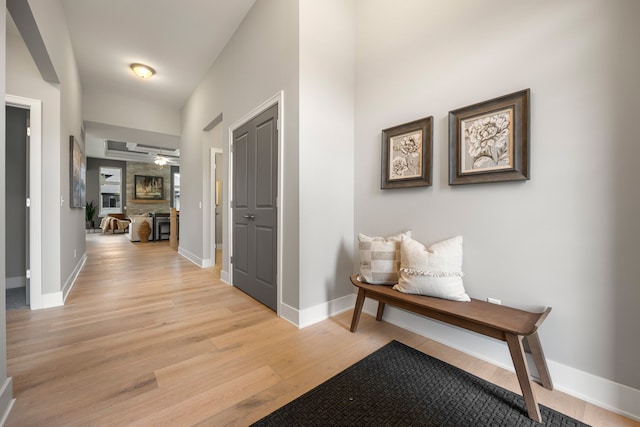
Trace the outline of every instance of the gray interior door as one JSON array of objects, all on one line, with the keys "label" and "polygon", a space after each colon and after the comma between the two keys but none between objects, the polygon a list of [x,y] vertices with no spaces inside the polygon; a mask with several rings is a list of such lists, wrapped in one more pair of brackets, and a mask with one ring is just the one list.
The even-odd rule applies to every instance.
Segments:
[{"label": "gray interior door", "polygon": [[277,312],[277,285],[276,280],[277,268],[277,183],[278,155],[277,104],[234,131],[233,138],[233,219],[233,284],[240,289],[273,310]]}]

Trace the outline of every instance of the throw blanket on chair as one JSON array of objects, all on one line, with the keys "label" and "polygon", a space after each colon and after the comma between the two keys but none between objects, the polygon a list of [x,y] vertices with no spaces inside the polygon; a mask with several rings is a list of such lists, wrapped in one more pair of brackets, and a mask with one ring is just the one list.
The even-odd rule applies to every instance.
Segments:
[{"label": "throw blanket on chair", "polygon": [[126,230],[130,223],[130,221],[126,220],[121,220],[117,218],[108,216],[102,218],[100,227],[105,234],[109,229],[113,233],[117,230],[122,231]]}]

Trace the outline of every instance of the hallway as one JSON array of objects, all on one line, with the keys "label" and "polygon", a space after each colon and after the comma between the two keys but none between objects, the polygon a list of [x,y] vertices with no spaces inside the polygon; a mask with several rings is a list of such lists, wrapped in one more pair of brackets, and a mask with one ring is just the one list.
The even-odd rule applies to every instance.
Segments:
[{"label": "hallway", "polygon": [[[309,327],[300,330],[241,292],[221,282],[216,268],[200,269],[170,249],[167,242],[132,243],[122,234],[87,234],[87,261],[64,307],[36,311],[14,310],[7,312],[7,341],[8,375],[13,377],[15,402],[6,426],[113,426],[136,425],[205,426],[248,425],[341,371],[388,342],[395,339],[512,390],[520,390],[514,374],[385,322],[379,323],[369,316],[363,316],[357,335],[349,332],[351,310]],[[559,392],[537,388],[541,403],[596,426],[635,426],[639,424]]]},{"label": "hallway", "polygon": [[[219,281],[219,269],[200,269],[170,249],[167,242],[132,243],[122,234],[89,234],[87,238],[87,261],[64,307],[37,311],[19,310],[7,312],[8,375],[13,378],[16,401],[7,422],[7,426],[45,425],[49,426],[98,425],[193,425],[204,421],[204,425],[249,424],[343,369],[390,340],[387,331],[395,331],[394,336],[409,334],[390,325],[376,330],[374,339],[367,333],[354,336],[348,332],[349,313],[301,331],[243,293]],[[362,331],[367,331],[368,322],[364,321]]]}]

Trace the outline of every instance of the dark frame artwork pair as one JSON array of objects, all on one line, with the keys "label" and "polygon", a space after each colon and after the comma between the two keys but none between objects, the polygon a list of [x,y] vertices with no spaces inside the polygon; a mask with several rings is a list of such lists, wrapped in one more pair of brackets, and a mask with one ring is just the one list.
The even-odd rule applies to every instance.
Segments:
[{"label": "dark frame artwork pair", "polygon": [[[458,109],[449,112],[449,185],[529,180],[529,102],[530,88],[521,91]],[[433,116],[383,130],[382,137],[381,189],[430,186],[432,175],[432,156]]]},{"label": "dark frame artwork pair", "polygon": [[164,194],[163,177],[159,176],[135,175],[134,178],[134,199],[139,200],[165,200]]}]

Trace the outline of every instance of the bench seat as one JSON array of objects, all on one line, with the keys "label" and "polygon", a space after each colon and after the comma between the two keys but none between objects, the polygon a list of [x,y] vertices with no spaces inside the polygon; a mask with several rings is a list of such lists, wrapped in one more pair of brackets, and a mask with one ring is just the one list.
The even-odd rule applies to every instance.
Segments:
[{"label": "bench seat", "polygon": [[365,284],[355,275],[350,278],[352,283],[359,289],[350,330],[356,333],[365,298],[371,298],[379,302],[376,320],[381,321],[386,304],[394,306],[449,324],[506,342],[509,349],[525,402],[529,417],[541,423],[541,416],[528,368],[522,341],[527,341],[539,374],[543,387],[552,390],[553,386],[537,331],[540,326],[551,310],[550,306],[540,314],[474,299],[469,302],[460,302],[419,295],[406,294],[393,290],[391,286]]}]

